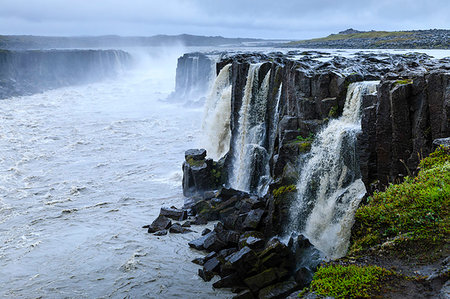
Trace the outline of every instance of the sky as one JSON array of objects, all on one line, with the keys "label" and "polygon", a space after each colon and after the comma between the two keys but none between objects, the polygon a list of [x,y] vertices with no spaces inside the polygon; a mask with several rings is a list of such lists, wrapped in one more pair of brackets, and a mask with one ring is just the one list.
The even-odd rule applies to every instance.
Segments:
[{"label": "sky", "polygon": [[248,37],[274,39],[305,39],[325,36],[350,28],[361,30],[384,30],[389,31],[427,29],[450,29],[450,0],[282,0],[122,0],[0,0],[0,34],[13,34],[65,36],[107,35],[111,34],[127,36],[149,36],[159,34],[175,35],[184,33],[197,35],[235,37]]}]

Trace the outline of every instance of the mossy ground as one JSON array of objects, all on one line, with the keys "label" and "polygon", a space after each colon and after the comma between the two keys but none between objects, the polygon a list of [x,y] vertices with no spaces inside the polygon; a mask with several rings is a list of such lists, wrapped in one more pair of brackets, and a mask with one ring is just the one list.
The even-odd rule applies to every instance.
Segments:
[{"label": "mossy ground", "polygon": [[350,250],[347,256],[335,262],[327,263],[317,271],[309,290],[321,295],[329,295],[339,298],[434,298],[449,275],[448,271],[431,282],[421,273],[424,268],[431,272],[440,269],[438,265],[450,254],[449,245],[450,157],[450,147],[441,147],[420,162],[418,177],[409,177],[401,184],[389,186],[385,192],[379,192],[368,198],[367,202],[356,211]]},{"label": "mossy ground", "polygon": [[393,272],[383,268],[375,266],[343,265],[336,264],[330,264],[320,268],[315,274],[312,282],[310,286],[310,291],[312,291],[319,295],[326,296],[331,296],[337,299],[342,298],[372,298],[380,294],[382,283],[386,281],[390,278],[397,275]]},{"label": "mossy ground", "polygon": [[352,231],[352,245],[349,254],[357,254],[375,246],[382,248],[388,246],[390,252],[401,258],[412,256],[422,259],[426,262],[431,262],[442,257],[442,249],[448,251],[450,220],[449,214],[450,198],[450,148],[441,147],[428,157],[421,161],[418,177],[409,177],[401,184],[389,186],[385,192],[379,192],[368,198],[368,203],[358,209],[355,215],[355,225]]}]

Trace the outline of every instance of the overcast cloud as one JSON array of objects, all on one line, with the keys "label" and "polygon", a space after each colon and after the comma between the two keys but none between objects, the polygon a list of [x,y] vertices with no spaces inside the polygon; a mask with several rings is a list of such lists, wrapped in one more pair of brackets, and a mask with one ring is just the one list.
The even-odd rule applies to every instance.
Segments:
[{"label": "overcast cloud", "polygon": [[323,36],[350,28],[361,30],[385,30],[450,29],[450,0],[444,0],[342,0],[338,1],[332,0],[271,0],[229,0],[225,1],[213,0],[0,0],[0,34],[65,35],[96,35],[113,34],[129,36],[148,36],[158,34],[179,34],[184,33],[200,35],[221,35],[227,37],[248,37],[290,39],[303,39]]}]

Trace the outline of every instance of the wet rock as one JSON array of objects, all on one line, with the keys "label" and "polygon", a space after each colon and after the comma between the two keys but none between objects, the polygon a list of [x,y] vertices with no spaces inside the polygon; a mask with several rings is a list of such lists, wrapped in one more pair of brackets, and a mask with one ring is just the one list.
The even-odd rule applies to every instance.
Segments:
[{"label": "wet rock", "polygon": [[199,269],[198,271],[198,275],[206,282],[210,281],[214,276],[214,274],[210,272],[206,272],[202,269]]},{"label": "wet rock", "polygon": [[233,273],[222,278],[214,283],[213,286],[215,288],[228,288],[242,284],[242,280],[236,272]]},{"label": "wet rock", "polygon": [[240,292],[232,298],[235,299],[251,299],[255,298],[250,290],[246,289],[248,290],[244,290]]},{"label": "wet rock", "polygon": [[242,191],[236,190],[232,188],[225,188],[225,187],[221,189],[219,194],[218,197],[219,197],[226,201],[235,196],[238,198],[242,198],[248,194]]},{"label": "wet rock", "polygon": [[191,227],[191,222],[189,221],[187,221],[183,223],[182,226],[183,227]]},{"label": "wet rock", "polygon": [[168,230],[164,229],[165,230],[161,230],[154,233],[153,235],[158,236],[163,236],[168,234]]},{"label": "wet rock", "polygon": [[220,265],[220,261],[215,257],[213,257],[205,262],[203,269],[206,272],[217,272],[217,269],[218,271]]},{"label": "wet rock", "polygon": [[192,248],[194,248],[199,250],[206,249],[203,246],[203,245],[205,241],[208,237],[208,235],[205,235],[200,238],[191,241],[187,244]]},{"label": "wet rock", "polygon": [[259,298],[262,299],[266,299],[283,298],[285,297],[293,292],[298,289],[298,287],[297,283],[293,280],[287,280],[289,281],[282,282],[266,287],[263,289],[259,291]]},{"label": "wet rock", "polygon": [[168,208],[163,207],[160,211],[160,215],[173,219],[173,220],[182,221],[186,219],[187,219],[187,211],[182,209],[178,209],[174,207]]},{"label": "wet rock", "polygon": [[271,268],[264,271],[253,276],[249,277],[244,280],[245,284],[249,287],[252,292],[256,292],[264,287],[272,284],[276,282],[278,278],[277,273],[277,269],[275,268]]},{"label": "wet rock", "polygon": [[201,266],[203,266],[205,262],[205,259],[203,258],[196,258],[191,261],[191,262]]},{"label": "wet rock", "polygon": [[295,273],[294,278],[297,283],[298,284],[300,289],[304,288],[304,287],[308,286],[312,279],[312,274],[310,270],[305,267],[300,267]]},{"label": "wet rock", "polygon": [[172,225],[169,230],[170,233],[185,233],[194,232],[191,230],[181,226],[180,224],[176,223]]},{"label": "wet rock", "polygon": [[191,223],[195,225],[204,225],[208,223],[208,221],[205,217],[201,216],[197,216]]},{"label": "wet rock", "polygon": [[254,251],[252,250],[248,247],[243,248],[237,252],[229,256],[225,259],[227,261],[237,270],[241,273],[246,273],[250,271],[256,264],[258,260],[258,258]]},{"label": "wet rock", "polygon": [[171,220],[164,216],[161,215],[157,217],[148,228],[148,232],[151,233],[153,233],[161,230],[168,229],[171,225],[172,224]]},{"label": "wet rock", "polygon": [[258,226],[264,213],[264,210],[262,209],[257,209],[249,212],[242,225],[244,229],[249,230],[255,230]]},{"label": "wet rock", "polygon": [[245,244],[252,249],[258,249],[264,247],[265,240],[260,238],[256,238],[251,236],[246,239]]},{"label": "wet rock", "polygon": [[201,235],[204,236],[211,232],[212,231],[208,228],[206,228],[202,231]]},{"label": "wet rock", "polygon": [[[247,246],[253,249],[254,248],[261,248],[257,245],[259,245],[259,242],[256,240],[264,240],[264,236],[261,232],[257,231],[249,231],[242,233],[239,238],[239,248],[243,248],[243,247]],[[253,246],[249,246],[248,242],[249,240],[252,245]],[[256,242],[258,244],[253,244]],[[250,237],[250,241],[249,239]]]},{"label": "wet rock", "polygon": [[213,231],[208,234],[205,237],[203,244],[203,248],[209,251],[219,251],[224,248],[225,248],[227,244],[220,239],[216,232]]},{"label": "wet rock", "polygon": [[207,154],[206,150],[204,149],[191,149],[186,151],[185,152],[185,159],[187,160],[192,159],[196,161],[200,161],[205,159]]},{"label": "wet rock", "polygon": [[438,147],[442,145],[445,146],[450,147],[450,137],[446,138],[442,138],[433,140],[433,147],[432,149],[433,151]]}]

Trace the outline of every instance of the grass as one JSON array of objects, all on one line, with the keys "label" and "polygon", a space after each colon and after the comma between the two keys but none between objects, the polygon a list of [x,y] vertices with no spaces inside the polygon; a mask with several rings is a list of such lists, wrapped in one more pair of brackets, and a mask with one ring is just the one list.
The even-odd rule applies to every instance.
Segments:
[{"label": "grass", "polygon": [[378,294],[382,285],[381,282],[387,277],[395,275],[395,273],[380,267],[374,266],[341,265],[337,264],[329,264],[323,267],[320,267],[314,275],[313,280],[309,288],[309,292],[314,292],[319,295],[324,296],[331,296],[337,299],[342,298],[372,298]]},{"label": "grass", "polygon": [[349,254],[361,253],[370,248],[377,248],[389,247],[389,251],[399,257],[418,258],[428,262],[441,258],[449,244],[450,222],[449,216],[450,198],[450,148],[441,146],[431,155],[420,162],[420,170],[417,177],[407,177],[403,183],[396,185],[390,185],[385,192],[379,192],[368,198],[368,204],[359,208],[355,215],[355,225],[352,230],[352,243]]}]

